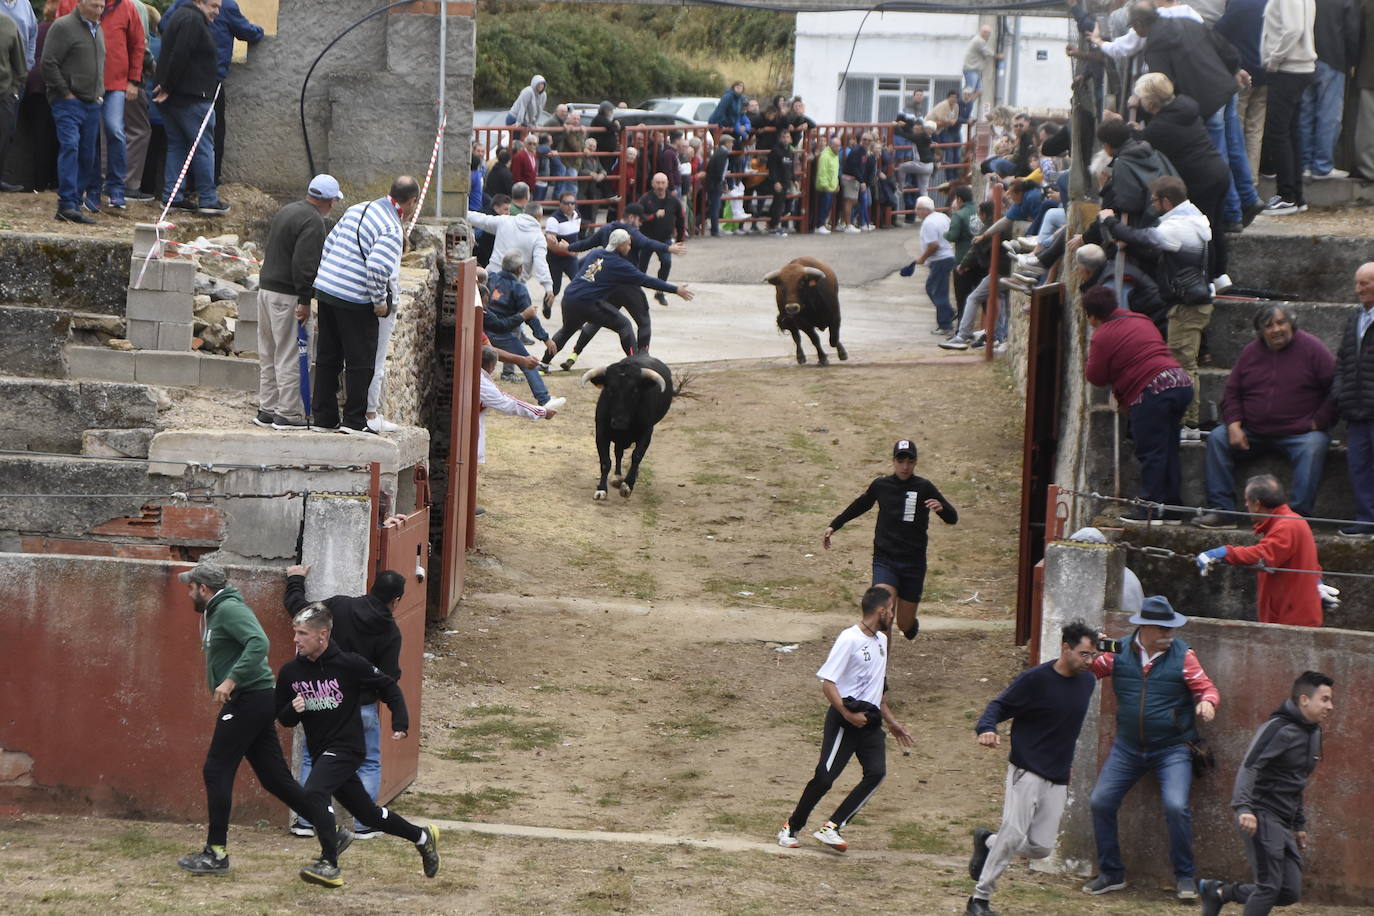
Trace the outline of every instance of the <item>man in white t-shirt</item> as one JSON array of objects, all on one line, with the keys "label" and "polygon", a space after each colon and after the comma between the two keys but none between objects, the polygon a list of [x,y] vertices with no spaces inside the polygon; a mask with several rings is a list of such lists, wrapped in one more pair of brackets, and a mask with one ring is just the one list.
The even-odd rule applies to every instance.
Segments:
[{"label": "man in white t-shirt", "polygon": [[950,282],[954,264],[954,253],[952,244],[945,238],[951,224],[947,214],[936,211],[934,202],[929,196],[921,196],[916,203],[916,217],[921,220],[920,235],[922,250],[916,261],[928,267],[925,289],[935,308],[938,327],[931,333],[949,335],[954,329],[955,312],[950,302]]},{"label": "man in white t-shirt", "polygon": [[829,707],[826,714],[820,760],[795,809],[777,836],[779,845],[790,849],[800,846],[796,833],[804,826],[814,806],[825,796],[852,756],[857,756],[863,771],[862,779],[841,803],[832,816],[813,836],[836,851],[845,852],[847,844],[839,832],[870,798],[886,775],[884,723],[902,747],[913,745],[912,735],[892,715],[885,701],[887,637],[894,615],[894,595],[889,586],[872,586],[862,595],[862,621],[840,632],[823,666],[816,672]]}]

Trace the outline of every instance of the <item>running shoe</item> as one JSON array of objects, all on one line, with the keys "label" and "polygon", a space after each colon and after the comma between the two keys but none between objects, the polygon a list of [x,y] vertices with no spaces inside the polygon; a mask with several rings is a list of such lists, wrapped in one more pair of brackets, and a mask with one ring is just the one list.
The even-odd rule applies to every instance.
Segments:
[{"label": "running shoe", "polygon": [[1093,895],[1099,895],[1124,889],[1127,885],[1124,877],[1114,879],[1100,873],[1081,888],[1084,892]]},{"label": "running shoe", "polygon": [[438,829],[432,824],[427,824],[424,829],[426,834],[425,840],[421,843],[417,843],[416,846],[422,858],[424,875],[428,878],[436,877],[439,869],[440,861],[438,849]]},{"label": "running shoe", "polygon": [[1198,882],[1198,894],[1201,916],[1218,916],[1225,902],[1224,885],[1222,881],[1214,879],[1203,879]]},{"label": "running shoe", "polygon": [[300,877],[307,882],[330,888],[337,888],[343,885],[340,868],[336,865],[332,865],[325,858],[320,857],[313,863],[302,868],[299,873]]},{"label": "running shoe", "polygon": [[[356,836],[353,832],[341,826],[336,828],[336,860],[350,847]],[[374,833],[380,833],[380,831],[374,831]]]},{"label": "running shoe", "polygon": [[253,424],[261,428],[271,428],[276,418],[273,414],[259,408],[253,420]]},{"label": "running shoe", "polygon": [[570,371],[573,367],[577,358],[577,354],[574,355],[563,361],[560,365],[560,369],[564,371]]},{"label": "running shoe", "polygon": [[971,341],[957,333],[955,335],[937,344],[940,348],[948,350],[958,350],[960,351],[969,349]]},{"label": "running shoe", "polygon": [[1185,877],[1176,879],[1176,899],[1185,902],[1190,902],[1198,899],[1198,890],[1196,881],[1190,877]]},{"label": "running shoe", "polygon": [[386,834],[380,829],[367,827],[361,824],[355,824],[355,828],[352,834],[352,839],[357,840],[369,840]]},{"label": "running shoe", "polygon": [[304,838],[313,838],[316,834],[314,827],[297,820],[293,820],[289,827],[289,832],[294,836]]},{"label": "running shoe", "polygon": [[980,827],[973,830],[972,841],[972,854],[969,861],[968,870],[971,878],[976,882],[980,879],[981,874],[989,854],[988,842],[992,832],[985,828]]},{"label": "running shoe", "polygon": [[838,828],[833,822],[827,821],[822,828],[813,833],[813,837],[822,843],[837,851],[842,852],[847,851],[847,843],[838,832]]},{"label": "running shoe", "polygon": [[798,848],[800,845],[800,840],[791,832],[789,824],[785,823],[778,833],[777,838],[778,845],[785,848]]},{"label": "running shoe", "polygon": [[207,846],[201,851],[178,859],[178,866],[194,875],[223,875],[228,873],[230,865],[228,855],[218,856]]},{"label": "running shoe", "polygon": [[997,916],[997,912],[991,909],[988,901],[983,899],[972,896],[968,899],[964,913],[964,916]]}]

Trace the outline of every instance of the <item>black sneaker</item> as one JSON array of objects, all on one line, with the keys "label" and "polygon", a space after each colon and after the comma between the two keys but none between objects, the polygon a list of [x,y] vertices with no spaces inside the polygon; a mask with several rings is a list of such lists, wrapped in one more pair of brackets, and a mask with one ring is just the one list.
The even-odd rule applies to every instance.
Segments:
[{"label": "black sneaker", "polygon": [[1191,523],[1195,527],[1212,530],[1232,530],[1238,527],[1233,517],[1220,511],[1213,510],[1194,518]]},{"label": "black sneaker", "polygon": [[288,829],[290,834],[296,837],[305,838],[313,838],[316,834],[315,828],[302,822],[298,819],[293,819]]},{"label": "black sneaker", "polygon": [[230,209],[230,205],[217,199],[208,204],[202,204],[197,207],[198,211],[201,215],[216,216],[224,215],[228,213]]},{"label": "black sneaker", "polygon": [[271,428],[277,418],[272,414],[260,408],[252,421],[254,425],[263,428]]},{"label": "black sneaker", "polygon": [[[989,854],[988,840],[992,833],[989,829],[979,827],[973,831],[972,840],[972,852],[969,862],[968,868],[970,876],[975,882],[979,881],[983,869]],[[972,897],[969,905],[972,906]],[[982,901],[985,906],[987,901]]]},{"label": "black sneaker", "polygon": [[355,836],[353,832],[341,826],[336,828],[336,861],[350,847],[354,840]]},{"label": "black sneaker", "polygon": [[374,431],[366,427],[366,425],[362,428],[356,428],[350,427],[345,424],[341,424],[336,430],[349,435],[377,435]]},{"label": "black sneaker", "polygon": [[1100,873],[1082,887],[1083,892],[1093,895],[1100,895],[1110,892],[1122,890],[1128,885],[1123,877],[1119,878],[1112,878]]},{"label": "black sneaker", "polygon": [[920,628],[920,622],[919,617],[914,617],[911,626],[902,631],[905,638],[910,641],[915,639],[919,632]]},{"label": "black sneaker", "polygon": [[659,291],[655,295],[655,299],[660,305],[667,306],[668,303],[665,292]]},{"label": "black sneaker", "polygon": [[974,897],[969,897],[963,916],[997,916],[996,911],[991,909],[988,901]]},{"label": "black sneaker", "polygon": [[278,416],[274,416],[270,425],[272,429],[282,431],[290,431],[305,430],[310,428],[310,424],[308,420],[304,419],[295,419]]},{"label": "black sneaker", "polygon": [[74,209],[63,209],[58,211],[55,215],[55,220],[79,224],[95,224],[97,221],[87,216],[78,208]]},{"label": "black sneaker", "polygon": [[172,209],[177,209],[195,212],[198,208],[197,204],[185,198],[181,198],[173,201],[171,205]]},{"label": "black sneaker", "polygon": [[179,867],[194,875],[223,875],[228,873],[230,865],[228,855],[218,856],[207,846],[201,851],[178,859],[177,863]]},{"label": "black sneaker", "polygon": [[1374,523],[1358,523],[1342,527],[1337,531],[1338,535],[1346,537],[1374,537]]},{"label": "black sneaker", "polygon": [[322,857],[313,863],[302,868],[299,873],[303,881],[330,888],[338,888],[344,884],[339,867],[331,864]]},{"label": "black sneaker", "polygon": [[1203,879],[1198,882],[1198,896],[1201,916],[1218,916],[1225,902],[1224,882],[1214,879]]},{"label": "black sneaker", "polygon": [[1136,505],[1132,505],[1117,515],[1119,520],[1127,524],[1148,525],[1162,524],[1162,518],[1155,513],[1148,507]]},{"label": "black sneaker", "polygon": [[140,190],[126,190],[125,197],[126,201],[141,202],[147,202],[155,199],[154,195],[143,192]]},{"label": "black sneaker", "polygon": [[428,878],[436,877],[439,869],[440,859],[437,845],[438,841],[438,830],[432,823],[425,826],[426,838],[424,842],[415,844],[422,858],[424,875]]},{"label": "black sneaker", "polygon": [[1258,215],[1260,215],[1267,207],[1267,202],[1258,199],[1253,203],[1243,209],[1241,224],[1244,227],[1248,227]]},{"label": "black sneaker", "polygon": [[570,371],[573,367],[576,361],[576,355],[567,359],[560,364],[560,369],[564,371]]}]

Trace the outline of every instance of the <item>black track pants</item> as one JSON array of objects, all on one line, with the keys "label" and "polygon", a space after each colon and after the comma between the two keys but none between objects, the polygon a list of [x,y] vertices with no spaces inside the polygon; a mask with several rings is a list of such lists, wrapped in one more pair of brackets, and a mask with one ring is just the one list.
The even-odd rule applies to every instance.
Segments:
[{"label": "black track pants", "polygon": [[815,806],[830,789],[847,764],[851,756],[857,756],[863,771],[863,777],[835,811],[830,820],[842,829],[874,793],[886,775],[885,752],[885,732],[880,724],[855,729],[832,707],[827,711],[820,758],[813,776],[806,786],[796,808],[787,822],[794,835],[802,829]]},{"label": "black track pants", "polygon": [[[422,835],[421,829],[388,809],[378,807],[362,784],[356,772],[363,761],[363,753],[328,749],[313,758],[313,765],[304,790],[312,803],[323,808],[323,821],[310,817],[318,832],[333,837],[335,826],[332,810],[328,806],[331,797],[336,799],[364,826],[418,843]],[[329,855],[332,850],[325,853],[333,861],[337,861]]]}]

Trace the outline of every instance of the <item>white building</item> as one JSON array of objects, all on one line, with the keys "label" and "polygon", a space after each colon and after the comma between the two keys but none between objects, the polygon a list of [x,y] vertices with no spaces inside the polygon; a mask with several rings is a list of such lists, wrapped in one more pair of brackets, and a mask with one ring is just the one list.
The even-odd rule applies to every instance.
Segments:
[{"label": "white building", "polygon": [[[890,121],[918,87],[925,90],[929,104],[962,85],[962,63],[968,41],[978,32],[980,17],[974,14],[914,13],[872,13],[854,41],[865,14],[862,10],[797,14],[793,90],[807,102],[807,114],[819,123]],[[1068,109],[1070,101],[1071,64],[1064,47],[1074,36],[1072,21],[1063,17],[1001,16],[1005,60],[999,63],[995,87],[985,82],[982,105],[1000,104],[1029,109]],[[981,20],[993,24],[999,18],[989,15]],[[848,73],[842,87],[840,81],[848,65]]]}]

